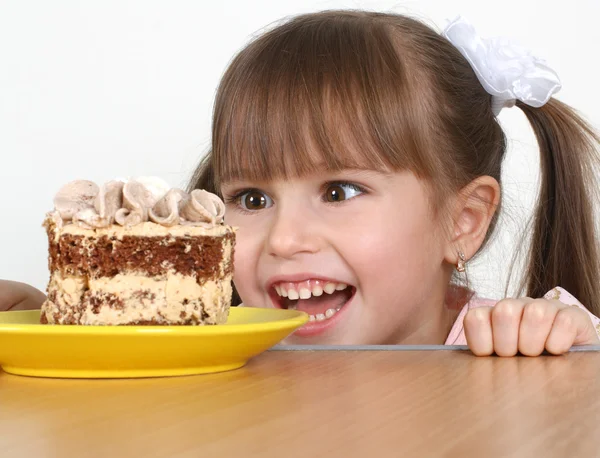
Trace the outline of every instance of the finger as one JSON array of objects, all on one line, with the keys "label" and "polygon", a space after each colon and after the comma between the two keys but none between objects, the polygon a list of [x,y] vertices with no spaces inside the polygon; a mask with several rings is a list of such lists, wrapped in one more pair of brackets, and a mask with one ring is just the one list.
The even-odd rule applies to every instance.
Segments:
[{"label": "finger", "polygon": [[573,345],[585,345],[598,343],[598,337],[591,321],[588,315],[584,311],[572,306],[565,306],[565,308],[560,309],[556,315],[554,320],[553,325],[545,345],[547,351],[555,355],[566,353]]},{"label": "finger", "polygon": [[492,354],[494,350],[491,323],[491,307],[479,307],[470,310],[466,315],[463,323],[467,343],[471,351],[477,356],[487,356]]},{"label": "finger", "polygon": [[32,286],[19,282],[4,280],[0,280],[0,311],[15,310],[21,310],[39,308],[46,298],[44,294]]},{"label": "finger", "polygon": [[512,356],[516,355],[518,348],[519,328],[525,304],[532,300],[528,298],[523,299],[506,299],[498,302],[491,312],[493,343],[495,353],[500,356]]},{"label": "finger", "polygon": [[521,354],[529,356],[538,356],[544,351],[547,340],[552,328],[554,320],[557,314],[562,307],[550,301],[542,299],[535,300],[525,305],[519,329],[518,345],[518,349]]}]

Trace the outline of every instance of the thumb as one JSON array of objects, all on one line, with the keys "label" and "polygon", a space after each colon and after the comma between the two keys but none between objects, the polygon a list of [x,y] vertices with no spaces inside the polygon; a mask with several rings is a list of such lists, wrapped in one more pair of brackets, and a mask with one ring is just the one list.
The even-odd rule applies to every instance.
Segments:
[{"label": "thumb", "polygon": [[599,344],[600,340],[597,332],[592,321],[584,311],[580,311],[583,316],[580,325],[577,326],[577,330],[573,344],[574,346],[583,345],[592,345]]},{"label": "thumb", "polygon": [[573,345],[591,345],[600,343],[600,339],[598,333],[596,324],[593,320],[596,318],[588,312],[583,306],[576,306],[566,306],[559,313],[571,312],[569,313],[573,315],[573,323],[575,326],[575,335]]},{"label": "thumb", "polygon": [[546,341],[546,350],[553,354],[562,354],[567,352],[572,346],[591,345],[598,344],[600,341],[588,313],[576,307],[562,304],[562,306],[556,315],[549,335]]}]

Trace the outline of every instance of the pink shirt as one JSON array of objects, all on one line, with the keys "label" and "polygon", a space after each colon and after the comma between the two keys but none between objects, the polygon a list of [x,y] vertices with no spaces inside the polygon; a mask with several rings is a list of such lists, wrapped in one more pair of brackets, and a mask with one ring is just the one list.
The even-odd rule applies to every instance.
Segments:
[{"label": "pink shirt", "polygon": [[[498,301],[474,297],[467,302],[462,308],[446,340],[445,345],[467,345],[463,324],[465,316],[470,309],[484,306],[493,307]],[[558,300],[564,304],[578,307],[587,312],[599,336],[600,336],[600,319],[592,314],[574,297],[564,289],[557,287],[546,294],[543,298],[550,300]]]}]

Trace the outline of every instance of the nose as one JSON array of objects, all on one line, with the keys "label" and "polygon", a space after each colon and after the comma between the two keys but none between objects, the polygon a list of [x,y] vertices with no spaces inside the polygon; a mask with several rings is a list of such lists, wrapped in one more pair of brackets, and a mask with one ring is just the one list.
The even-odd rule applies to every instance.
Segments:
[{"label": "nose", "polygon": [[296,207],[285,208],[279,207],[273,218],[269,230],[267,240],[267,249],[270,255],[286,259],[290,259],[299,254],[308,254],[318,252],[321,248],[323,243],[323,239],[320,234],[318,219],[309,209]]}]

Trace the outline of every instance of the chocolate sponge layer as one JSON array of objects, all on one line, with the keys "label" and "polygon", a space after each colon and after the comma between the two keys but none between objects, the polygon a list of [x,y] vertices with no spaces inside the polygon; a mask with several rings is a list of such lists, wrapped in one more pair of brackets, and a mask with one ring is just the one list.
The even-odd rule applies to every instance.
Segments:
[{"label": "chocolate sponge layer", "polygon": [[159,236],[152,237],[124,236],[120,238],[107,236],[93,237],[69,234],[62,234],[57,242],[53,239],[53,234],[49,232],[49,266],[50,272],[60,271],[67,275],[85,276],[91,278],[109,277],[130,272],[137,272],[152,276],[159,276],[167,269],[183,275],[193,275],[198,281],[215,279],[232,274],[233,266],[230,258],[224,266],[225,272],[220,272],[225,242],[234,242],[234,234],[228,233],[220,237],[208,236],[165,237]]}]

